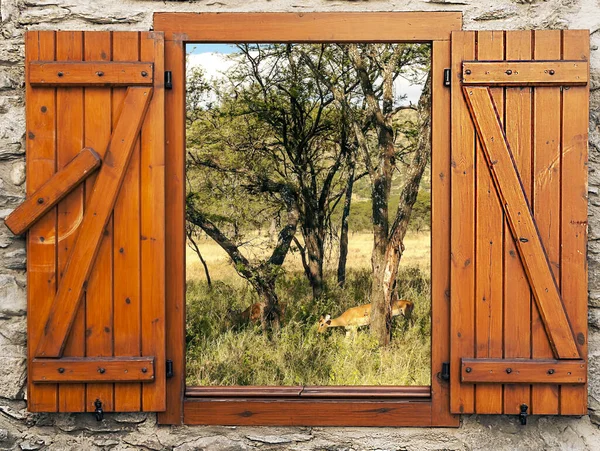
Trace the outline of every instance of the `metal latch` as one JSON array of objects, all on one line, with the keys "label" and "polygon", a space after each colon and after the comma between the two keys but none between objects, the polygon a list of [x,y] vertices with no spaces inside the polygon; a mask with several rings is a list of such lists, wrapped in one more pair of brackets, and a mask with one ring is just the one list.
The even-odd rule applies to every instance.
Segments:
[{"label": "metal latch", "polygon": [[527,415],[528,405],[526,404],[521,404],[520,408],[520,412],[519,417],[521,425],[526,425],[527,423],[527,419],[528,413]]},{"label": "metal latch", "polygon": [[172,378],[174,375],[173,365],[173,361],[171,360],[166,360],[166,378]]},{"label": "metal latch", "polygon": [[102,402],[98,399],[96,399],[94,403],[95,409],[94,413],[97,421],[102,421],[104,417],[104,413],[102,407]]},{"label": "metal latch", "polygon": [[172,84],[172,72],[170,71],[165,71],[164,76],[164,88],[167,89],[172,89],[173,85]]}]

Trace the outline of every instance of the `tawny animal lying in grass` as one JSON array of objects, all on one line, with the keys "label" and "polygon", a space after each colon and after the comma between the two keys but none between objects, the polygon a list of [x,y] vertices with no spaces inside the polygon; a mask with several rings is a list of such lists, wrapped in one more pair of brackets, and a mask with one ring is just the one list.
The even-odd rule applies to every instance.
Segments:
[{"label": "tawny animal lying in grass", "polygon": [[[240,314],[242,321],[256,323],[260,322],[263,310],[264,310],[265,304],[261,302],[251,305]],[[282,321],[285,315],[285,311],[288,303],[282,302],[279,305],[280,317]]]},{"label": "tawny animal lying in grass", "polygon": [[[318,323],[318,327],[317,332],[322,333],[331,327],[344,327],[346,331],[346,336],[356,333],[358,327],[369,325],[370,323],[371,303],[351,308],[342,313],[339,317],[332,319],[330,315],[321,316]],[[410,320],[412,325],[412,313],[414,306],[413,301],[403,300],[398,300],[393,302],[392,307],[392,318],[401,315],[406,319]]]}]

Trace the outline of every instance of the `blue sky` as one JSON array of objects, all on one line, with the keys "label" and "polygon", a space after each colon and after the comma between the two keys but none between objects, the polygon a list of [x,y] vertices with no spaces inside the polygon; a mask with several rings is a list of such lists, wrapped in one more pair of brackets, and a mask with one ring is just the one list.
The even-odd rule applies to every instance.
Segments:
[{"label": "blue sky", "polygon": [[186,53],[190,54],[213,53],[229,54],[235,51],[235,46],[230,44],[219,44],[212,43],[208,44],[186,44]]}]

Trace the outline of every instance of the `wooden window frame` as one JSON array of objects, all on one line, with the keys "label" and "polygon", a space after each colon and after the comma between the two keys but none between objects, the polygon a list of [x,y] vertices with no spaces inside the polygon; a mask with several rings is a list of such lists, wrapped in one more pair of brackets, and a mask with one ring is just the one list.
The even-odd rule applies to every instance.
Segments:
[{"label": "wooden window frame", "polygon": [[[166,125],[166,304],[167,358],[173,361],[174,377],[167,380],[167,410],[157,415],[160,424],[172,424],[346,426],[459,426],[459,416],[450,414],[450,385],[439,376],[443,362],[450,362],[450,312],[449,299],[450,275],[450,89],[444,86],[444,69],[450,67],[450,32],[462,29],[462,12],[344,12],[333,13],[154,13],[154,30],[165,33],[165,70],[171,71],[173,87],[165,91]],[[432,288],[431,386],[421,387],[231,387],[185,387],[185,89],[185,44],[190,43],[212,43],[229,43],[252,42],[426,42],[432,44],[432,246],[436,258],[431,258]]]}]

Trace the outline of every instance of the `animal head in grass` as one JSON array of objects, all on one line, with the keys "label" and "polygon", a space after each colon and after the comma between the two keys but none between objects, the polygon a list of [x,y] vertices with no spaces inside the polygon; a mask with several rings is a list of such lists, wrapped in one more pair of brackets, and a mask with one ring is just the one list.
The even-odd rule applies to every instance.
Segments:
[{"label": "animal head in grass", "polygon": [[405,319],[409,321],[411,325],[414,325],[414,318],[413,320],[412,315],[414,308],[414,303],[411,301],[405,300],[401,300],[399,301],[398,302],[398,308],[399,312]]},{"label": "animal head in grass", "polygon": [[324,316],[321,316],[318,323],[318,327],[317,332],[319,333],[323,333],[330,326],[331,322],[331,316],[328,314]]}]

